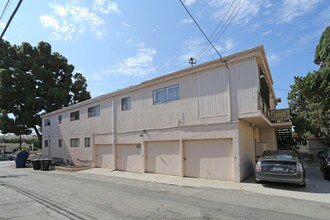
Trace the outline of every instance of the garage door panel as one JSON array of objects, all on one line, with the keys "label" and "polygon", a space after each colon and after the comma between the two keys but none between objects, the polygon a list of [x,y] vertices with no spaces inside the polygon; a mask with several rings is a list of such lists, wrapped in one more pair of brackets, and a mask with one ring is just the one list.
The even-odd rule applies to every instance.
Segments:
[{"label": "garage door panel", "polygon": [[146,172],[153,173],[161,174],[176,175],[180,175],[180,145],[178,141],[168,141],[164,142],[150,142],[146,144]]},{"label": "garage door panel", "polygon": [[116,168],[119,170],[131,172],[142,172],[142,164],[141,147],[138,147],[138,145],[134,145],[130,144],[131,145],[117,145],[117,159],[117,163]]},{"label": "garage door panel", "polygon": [[220,139],[216,140],[204,140],[184,141],[184,154],[185,159],[184,164],[185,172],[185,176],[193,177],[210,179],[227,180],[233,180],[233,160],[232,143],[231,139]]},{"label": "garage door panel", "polygon": [[96,162],[96,167],[103,168],[113,169],[113,149],[112,145],[96,145],[96,158],[97,164]]}]

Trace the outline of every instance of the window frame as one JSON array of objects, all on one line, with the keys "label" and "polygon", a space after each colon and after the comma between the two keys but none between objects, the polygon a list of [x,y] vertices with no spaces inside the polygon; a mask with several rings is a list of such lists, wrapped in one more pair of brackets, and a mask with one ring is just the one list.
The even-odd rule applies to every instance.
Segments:
[{"label": "window frame", "polygon": [[91,138],[89,137],[85,137],[84,142],[84,147],[86,148],[90,148],[91,146]]},{"label": "window frame", "polygon": [[50,118],[46,118],[44,121],[44,126],[47,127],[45,126],[50,126],[51,124],[51,119]]},{"label": "window frame", "polygon": [[122,98],[121,101],[121,109],[122,111],[126,111],[131,110],[131,101],[130,96],[128,97]]},{"label": "window frame", "polygon": [[100,109],[100,105],[95,105],[97,106],[92,106],[87,109],[87,117],[89,118],[96,117],[100,116],[101,112]]},{"label": "window frame", "polygon": [[58,139],[58,147],[61,148],[63,147],[63,139]]},{"label": "window frame", "polygon": [[58,115],[58,124],[62,124],[63,118],[63,116],[62,115]]},{"label": "window frame", "polygon": [[75,121],[80,119],[80,112],[78,109],[77,111],[71,112],[70,113],[70,121]]},{"label": "window frame", "polygon": [[80,146],[80,138],[71,138],[70,141],[70,148],[75,148]]},{"label": "window frame", "polygon": [[[170,102],[175,101],[180,99],[180,93],[179,84],[174,84],[176,85],[173,85],[165,87],[155,90],[153,90],[153,104],[155,105]],[[170,96],[169,98],[169,91],[172,89],[177,89],[177,96],[173,99],[172,100]],[[165,100],[157,100],[158,94],[162,94],[160,93],[165,93],[161,96],[165,96],[164,97],[160,98]]]}]

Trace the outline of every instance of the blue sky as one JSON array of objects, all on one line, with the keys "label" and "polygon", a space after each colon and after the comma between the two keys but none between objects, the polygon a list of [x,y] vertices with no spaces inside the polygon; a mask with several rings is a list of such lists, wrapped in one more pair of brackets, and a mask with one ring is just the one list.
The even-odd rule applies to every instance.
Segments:
[{"label": "blue sky", "polygon": [[[5,35],[4,38],[14,44],[28,42],[35,46],[41,41],[49,42],[53,49],[66,57],[75,67],[75,72],[82,72],[87,79],[88,89],[94,97],[136,84],[152,78],[185,68],[189,68],[188,58],[197,56],[197,65],[211,60],[218,59],[218,55],[212,50],[207,49],[200,53],[207,42],[182,6],[179,0],[117,0],[113,1],[105,0],[82,0],[78,1],[60,0],[24,0]],[[238,11],[236,16],[222,35],[214,39],[214,44],[223,56],[261,45],[264,45],[274,82],[275,94],[283,100],[277,108],[287,108],[287,94],[293,81],[293,77],[297,75],[305,75],[310,71],[318,69],[313,63],[315,48],[323,31],[330,23],[330,1],[326,0],[183,0],[184,3],[208,36],[210,37],[222,19],[230,21],[234,14]],[[1,31],[19,0],[11,0],[10,5],[0,24]],[[1,0],[0,6],[1,12],[7,1]]]}]

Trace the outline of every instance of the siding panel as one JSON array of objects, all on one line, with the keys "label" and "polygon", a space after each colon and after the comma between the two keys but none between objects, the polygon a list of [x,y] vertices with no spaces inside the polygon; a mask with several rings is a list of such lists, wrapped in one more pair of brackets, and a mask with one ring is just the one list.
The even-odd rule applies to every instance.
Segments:
[{"label": "siding panel", "polygon": [[199,117],[210,117],[228,115],[228,83],[226,69],[224,68],[219,69],[214,69],[207,72],[202,73],[198,74],[198,81],[199,103]]},{"label": "siding panel", "polygon": [[246,113],[253,112],[257,111],[257,104],[258,98],[257,99],[258,76],[258,67],[255,59],[251,59],[243,62],[232,65],[230,67],[231,96],[232,106],[232,111],[234,115],[238,115],[240,113]]}]

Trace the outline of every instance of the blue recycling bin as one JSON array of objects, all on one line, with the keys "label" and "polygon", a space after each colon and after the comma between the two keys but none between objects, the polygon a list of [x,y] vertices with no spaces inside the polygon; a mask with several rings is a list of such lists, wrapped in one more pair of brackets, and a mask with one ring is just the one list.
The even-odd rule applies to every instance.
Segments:
[{"label": "blue recycling bin", "polygon": [[18,153],[15,160],[16,166],[16,168],[25,168],[27,163],[27,158],[29,157],[29,153],[26,151],[22,151]]}]

